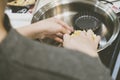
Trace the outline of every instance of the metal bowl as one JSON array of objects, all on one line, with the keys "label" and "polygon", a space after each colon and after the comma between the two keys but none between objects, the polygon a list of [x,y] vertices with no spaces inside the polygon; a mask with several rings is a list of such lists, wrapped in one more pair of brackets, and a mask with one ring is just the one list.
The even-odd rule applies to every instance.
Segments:
[{"label": "metal bowl", "polygon": [[39,9],[34,15],[32,21],[32,23],[48,18],[55,16],[56,17],[62,20],[71,26],[73,26],[75,30],[76,29],[92,29],[95,33],[96,34],[101,36],[101,42],[100,40],[98,51],[100,51],[106,48],[111,45],[116,38],[118,34],[120,29],[119,22],[119,21],[116,15],[111,8],[103,4],[98,1],[86,0],[57,0],[59,1],[52,2],[47,4]]}]

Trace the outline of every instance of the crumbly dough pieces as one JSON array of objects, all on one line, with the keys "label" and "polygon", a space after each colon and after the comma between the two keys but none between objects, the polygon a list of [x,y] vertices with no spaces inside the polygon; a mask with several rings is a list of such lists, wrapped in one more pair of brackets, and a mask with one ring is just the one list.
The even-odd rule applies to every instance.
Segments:
[{"label": "crumbly dough pieces", "polygon": [[[80,35],[81,31],[82,30],[75,30],[73,34],[72,33],[71,38],[76,36]],[[96,37],[96,34],[93,33],[92,35],[93,41]]]},{"label": "crumbly dough pieces", "polygon": [[6,3],[8,4],[6,5],[13,6],[25,6],[35,4],[36,0],[15,0],[11,2]]},{"label": "crumbly dough pieces", "polygon": [[73,37],[79,35],[80,35],[81,30],[75,30],[73,34],[70,36]]}]

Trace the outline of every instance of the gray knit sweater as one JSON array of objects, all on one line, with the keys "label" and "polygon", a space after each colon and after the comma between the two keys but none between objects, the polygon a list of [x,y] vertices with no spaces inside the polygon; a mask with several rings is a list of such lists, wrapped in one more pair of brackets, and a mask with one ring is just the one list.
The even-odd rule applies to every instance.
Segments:
[{"label": "gray knit sweater", "polygon": [[4,41],[0,44],[0,80],[111,80],[110,73],[108,69],[100,62],[99,58],[93,58],[89,56],[79,52],[61,48],[56,48],[58,47],[51,46],[34,41],[26,38],[17,33],[14,29],[11,29],[11,30]]}]

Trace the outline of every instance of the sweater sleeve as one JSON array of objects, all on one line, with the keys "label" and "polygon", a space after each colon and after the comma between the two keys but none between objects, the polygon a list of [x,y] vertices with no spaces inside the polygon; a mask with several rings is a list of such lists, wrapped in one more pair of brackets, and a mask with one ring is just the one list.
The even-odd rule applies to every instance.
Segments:
[{"label": "sweater sleeve", "polygon": [[[12,30],[5,40],[3,42],[1,45],[0,50],[2,57],[0,57],[1,65],[2,65],[0,68],[0,74],[1,78],[0,80],[111,80],[110,73],[108,69],[100,62],[99,58],[94,58],[79,52],[66,49],[62,48],[60,48],[44,44],[39,43],[35,41],[25,38],[18,34],[16,31]],[[2,74],[3,73],[5,74]]]}]

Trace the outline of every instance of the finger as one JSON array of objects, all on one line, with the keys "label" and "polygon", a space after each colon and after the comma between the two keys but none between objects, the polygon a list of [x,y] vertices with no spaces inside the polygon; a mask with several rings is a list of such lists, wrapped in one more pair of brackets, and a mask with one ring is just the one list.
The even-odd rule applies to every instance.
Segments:
[{"label": "finger", "polygon": [[86,31],[81,31],[80,36],[82,36],[86,37],[87,34]]},{"label": "finger", "polygon": [[58,37],[54,37],[54,40],[61,43],[64,41],[62,39]]},{"label": "finger", "polygon": [[63,35],[64,34],[60,33],[55,34],[60,37],[63,37]]},{"label": "finger", "polygon": [[84,33],[87,33],[85,32],[87,31],[83,30]]},{"label": "finger", "polygon": [[59,32],[65,34],[70,34],[70,32],[68,32],[65,28],[61,28],[60,30],[59,28]]},{"label": "finger", "polygon": [[63,34],[70,34],[72,32],[70,31],[69,31],[63,27],[61,25],[60,30],[59,28],[57,32],[59,32]]},{"label": "finger", "polygon": [[67,24],[61,20],[56,18],[55,17],[56,22],[61,25],[65,28],[71,31],[72,32],[73,31],[73,27],[71,27]]},{"label": "finger", "polygon": [[95,34],[94,33],[90,28],[87,32],[91,34]]},{"label": "finger", "polygon": [[101,39],[100,36],[96,36],[95,41],[96,48],[98,48],[98,45]]},{"label": "finger", "polygon": [[87,37],[92,40],[94,40],[94,37],[93,39],[94,35],[94,34],[92,30],[88,30],[87,33]]},{"label": "finger", "polygon": [[57,24],[56,28],[54,33],[56,34],[56,33],[69,34],[69,32],[63,27],[59,24]]},{"label": "finger", "polygon": [[101,37],[100,36],[96,36],[95,41],[96,44],[100,44],[99,43],[101,39]]},{"label": "finger", "polygon": [[61,43],[62,42],[63,42],[62,38],[59,37],[55,35],[51,35],[53,36],[48,36],[48,38],[49,38]]},{"label": "finger", "polygon": [[43,39],[47,36],[43,35],[42,35],[38,38]]},{"label": "finger", "polygon": [[64,42],[65,42],[69,41],[71,37],[70,36],[69,34],[65,34],[63,37]]}]

